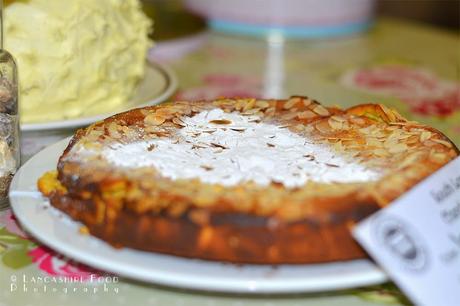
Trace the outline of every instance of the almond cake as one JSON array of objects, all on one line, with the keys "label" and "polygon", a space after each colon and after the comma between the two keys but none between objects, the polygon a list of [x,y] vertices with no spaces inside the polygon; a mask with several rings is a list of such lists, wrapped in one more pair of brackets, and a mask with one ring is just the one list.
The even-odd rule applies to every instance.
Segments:
[{"label": "almond cake", "polygon": [[293,97],[286,100],[226,99],[197,102],[176,102],[138,109],[116,115],[78,131],[58,161],[57,171],[45,173],[38,183],[40,191],[49,198],[52,205],[84,224],[86,231],[116,247],[124,247],[186,257],[240,263],[267,264],[293,264],[329,262],[365,258],[366,254],[351,237],[350,228],[357,222],[388,204],[423,179],[456,157],[459,151],[442,133],[430,127],[405,119],[395,111],[379,104],[364,104],[344,110],[334,107],[325,107],[308,97]]}]

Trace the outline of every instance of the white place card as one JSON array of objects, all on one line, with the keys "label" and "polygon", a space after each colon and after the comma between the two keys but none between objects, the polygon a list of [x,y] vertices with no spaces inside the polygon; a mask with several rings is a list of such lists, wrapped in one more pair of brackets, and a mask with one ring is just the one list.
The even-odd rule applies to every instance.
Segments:
[{"label": "white place card", "polygon": [[460,306],[460,157],[459,157],[416,186],[391,204],[358,224],[353,230],[354,237],[376,262],[382,267],[405,294],[417,305],[450,306]]}]

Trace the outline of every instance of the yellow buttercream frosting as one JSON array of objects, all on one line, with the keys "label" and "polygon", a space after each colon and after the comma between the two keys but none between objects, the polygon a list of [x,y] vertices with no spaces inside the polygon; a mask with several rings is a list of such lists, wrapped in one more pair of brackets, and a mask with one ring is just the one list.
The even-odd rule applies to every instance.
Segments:
[{"label": "yellow buttercream frosting", "polygon": [[17,59],[19,74],[21,94],[20,108],[21,112],[21,121],[25,123],[41,122],[73,118],[105,112],[115,108],[129,99],[144,74],[147,51],[151,44],[148,37],[152,22],[143,14],[139,0],[14,0],[6,2],[5,15],[5,27],[6,47]]}]

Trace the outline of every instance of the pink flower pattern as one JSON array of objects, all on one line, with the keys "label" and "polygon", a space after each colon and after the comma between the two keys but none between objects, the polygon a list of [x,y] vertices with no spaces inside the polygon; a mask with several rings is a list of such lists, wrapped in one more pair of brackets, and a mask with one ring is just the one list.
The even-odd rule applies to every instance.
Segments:
[{"label": "pink flower pattern", "polygon": [[6,210],[8,211],[0,212],[0,226],[4,226],[7,230],[7,231],[20,237],[25,239],[29,239],[26,233],[20,228],[14,215],[11,210]]},{"label": "pink flower pattern", "polygon": [[260,97],[261,93],[261,82],[256,78],[230,74],[209,74],[204,76],[202,80],[204,86],[200,86],[181,91],[177,94],[176,99],[179,100],[187,100],[191,101],[208,100],[224,97],[229,98]]},{"label": "pink flower pattern", "polygon": [[439,78],[436,74],[424,69],[393,65],[385,65],[348,71],[342,78],[342,83],[346,86],[367,92],[391,97],[395,97],[406,103],[415,114],[426,116],[434,116],[445,117],[451,115],[460,109],[460,83],[446,80]]},{"label": "pink flower pattern", "polygon": [[[34,247],[26,253],[32,260],[39,270],[51,276],[58,276],[85,281],[89,280],[92,276],[97,277],[102,273],[80,263],[75,262],[63,256],[44,246],[37,246],[39,247]],[[8,232],[30,241],[32,246],[34,246],[32,239],[28,237],[26,233],[20,228],[14,215],[10,209],[4,212],[0,212],[0,227],[5,227]]]},{"label": "pink flower pattern", "polygon": [[79,263],[70,260],[61,255],[58,254],[48,248],[43,246],[38,246],[40,247],[35,248],[28,252],[28,254],[32,259],[33,263],[35,263],[40,270],[46,273],[51,276],[57,276],[84,281],[90,280],[92,275],[94,279],[95,278],[99,277],[99,272]]}]

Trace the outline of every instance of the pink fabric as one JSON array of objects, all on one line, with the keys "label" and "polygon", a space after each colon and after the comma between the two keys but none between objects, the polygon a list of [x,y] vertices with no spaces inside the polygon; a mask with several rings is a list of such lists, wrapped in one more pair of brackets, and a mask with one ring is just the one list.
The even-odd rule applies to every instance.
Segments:
[{"label": "pink fabric", "polygon": [[422,69],[395,65],[393,66],[380,66],[369,68],[365,68],[348,72],[343,76],[343,82],[347,86],[371,93],[398,98],[410,106],[411,111],[419,115],[444,117],[452,114],[460,109],[460,84],[455,82],[442,79],[432,72]]},{"label": "pink fabric", "polygon": [[48,248],[43,246],[39,246],[28,252],[28,254],[32,259],[33,263],[35,263],[40,270],[51,276],[55,276],[66,277],[71,279],[75,279],[83,281],[89,280],[93,274],[93,278],[99,277],[98,272],[82,264],[71,261],[60,255]]},{"label": "pink fabric", "polygon": [[[44,246],[39,246],[34,248],[27,253],[39,270],[40,270],[51,276],[57,276],[66,277],[83,281],[89,280],[91,276],[98,277],[100,272],[97,271],[82,264],[72,261]],[[5,226],[5,227],[9,233],[16,235],[24,239],[30,239],[24,231],[19,227],[16,219],[11,210],[7,210],[7,211],[0,213],[0,226]]]},{"label": "pink fabric", "polygon": [[11,233],[26,239],[28,239],[27,235],[19,226],[16,219],[11,210],[6,210],[8,211],[2,212],[0,214],[0,226],[4,225],[6,227],[7,231]]},{"label": "pink fabric", "polygon": [[230,98],[234,98],[253,97],[258,98],[261,94],[261,82],[254,78],[231,74],[209,74],[203,77],[203,85],[192,88],[179,92],[176,97],[177,100],[186,100],[190,101],[209,100],[223,97]]}]

